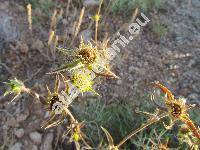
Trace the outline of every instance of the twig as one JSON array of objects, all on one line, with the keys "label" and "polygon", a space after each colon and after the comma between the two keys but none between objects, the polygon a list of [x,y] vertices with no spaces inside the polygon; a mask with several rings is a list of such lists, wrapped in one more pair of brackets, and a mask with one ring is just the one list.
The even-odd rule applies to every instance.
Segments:
[{"label": "twig", "polygon": [[100,5],[98,10],[97,15],[98,18],[96,18],[95,23],[95,42],[97,45],[98,37],[98,27],[99,21],[100,17],[99,19],[100,15],[100,12],[103,1],[104,0],[101,0]]},{"label": "twig", "polygon": [[72,46],[76,37],[77,36],[80,29],[80,27],[82,23],[83,18],[85,10],[85,7],[83,7],[80,13],[79,21],[78,22],[76,26],[73,38],[71,42],[70,47]]},{"label": "twig", "polygon": [[31,4],[28,4],[27,7],[28,21],[29,25],[29,29],[32,35],[32,11]]}]

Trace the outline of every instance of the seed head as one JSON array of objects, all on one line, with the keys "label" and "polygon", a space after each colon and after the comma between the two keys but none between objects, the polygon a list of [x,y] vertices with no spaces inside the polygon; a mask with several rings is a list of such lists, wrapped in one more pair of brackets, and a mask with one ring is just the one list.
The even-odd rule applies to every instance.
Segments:
[{"label": "seed head", "polygon": [[90,64],[94,62],[97,57],[97,48],[93,46],[91,42],[90,42],[87,44],[84,43],[82,39],[78,49],[76,53],[76,57],[81,60],[83,64]]}]

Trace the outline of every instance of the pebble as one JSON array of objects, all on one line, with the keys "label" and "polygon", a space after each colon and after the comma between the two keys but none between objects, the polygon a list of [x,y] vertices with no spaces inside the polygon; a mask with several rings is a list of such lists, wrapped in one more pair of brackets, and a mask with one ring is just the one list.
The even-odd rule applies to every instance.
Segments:
[{"label": "pebble", "polygon": [[52,144],[53,140],[53,133],[48,133],[44,138],[44,142],[42,144],[40,148],[40,150],[53,150]]},{"label": "pebble", "polygon": [[9,150],[22,150],[22,144],[18,142],[16,143],[9,148]]},{"label": "pebble", "polygon": [[79,35],[80,39],[82,37],[84,42],[86,42],[91,41],[92,37],[92,35],[93,31],[88,29],[81,31]]},{"label": "pebble", "polygon": [[27,53],[29,49],[28,45],[25,43],[19,43],[19,47],[21,52],[23,53]]},{"label": "pebble", "polygon": [[117,80],[117,85],[121,85],[122,84],[122,80],[120,79]]},{"label": "pebble", "polygon": [[191,93],[188,97],[189,99],[196,100],[198,99],[198,94],[194,93],[192,95]]},{"label": "pebble", "polygon": [[31,150],[38,150],[38,149],[36,145],[33,145]]},{"label": "pebble", "polygon": [[19,30],[17,26],[16,22],[13,17],[9,15],[5,12],[0,10],[0,39],[4,39],[7,42],[14,41],[12,40],[17,40],[19,37]]},{"label": "pebble", "polygon": [[20,114],[19,117],[18,115],[16,119],[18,123],[25,121],[29,115],[29,113],[27,112],[24,114]]},{"label": "pebble", "polygon": [[95,0],[86,0],[83,2],[83,6],[86,7],[94,7],[99,5],[100,4],[99,1]]},{"label": "pebble", "polygon": [[36,132],[31,132],[29,135],[30,139],[36,144],[40,144],[42,140],[42,135],[40,133]]},{"label": "pebble", "polygon": [[12,118],[10,118],[6,121],[6,125],[9,126],[14,127],[18,127],[19,125],[17,121],[13,116]]},{"label": "pebble", "polygon": [[13,133],[18,137],[16,138],[20,138],[23,137],[24,133],[24,129],[22,128],[18,129]]},{"label": "pebble", "polygon": [[40,50],[42,50],[44,47],[44,45],[42,41],[38,39],[32,44],[31,48],[33,49]]}]

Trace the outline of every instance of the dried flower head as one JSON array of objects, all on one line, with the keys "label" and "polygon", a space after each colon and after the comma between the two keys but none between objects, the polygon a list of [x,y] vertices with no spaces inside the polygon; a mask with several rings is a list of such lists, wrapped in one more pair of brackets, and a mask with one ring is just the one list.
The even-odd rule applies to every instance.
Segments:
[{"label": "dried flower head", "polygon": [[53,92],[52,93],[47,85],[47,88],[48,94],[46,99],[46,103],[47,109],[51,111],[56,113],[57,114],[62,112],[62,107],[66,106],[67,108],[68,106],[71,102],[72,101],[68,102],[67,100],[68,100],[66,95],[67,95],[66,93],[68,89],[68,87],[65,83],[66,82],[64,78],[65,77],[61,75],[62,77],[65,85],[64,90],[60,91],[61,90],[60,87],[60,82],[61,82],[59,78],[59,75],[56,75],[56,78]]},{"label": "dried flower head", "polygon": [[85,64],[90,64],[94,62],[97,57],[97,48],[94,46],[93,46],[91,42],[88,42],[87,44],[83,42],[83,40],[82,38],[79,46],[79,47],[76,52],[76,57],[81,60],[82,63]]},{"label": "dried flower head", "polygon": [[52,109],[53,104],[59,101],[59,95],[58,91],[59,93],[60,79],[59,81],[58,76],[56,76],[55,85],[54,90],[55,91],[51,92],[48,86],[46,86],[47,88],[48,93],[46,102],[47,102],[48,105],[50,109]]},{"label": "dried flower head", "polygon": [[158,82],[156,82],[152,84],[161,90],[162,92],[166,94],[165,97],[165,103],[168,110],[168,112],[171,117],[173,121],[180,120],[185,123],[188,127],[193,133],[193,135],[199,139],[200,139],[200,130],[199,132],[198,127],[195,126],[193,122],[189,117],[189,114],[186,112],[192,107],[194,107],[194,105],[187,105],[185,99],[179,98],[180,99],[175,99],[175,98],[171,91],[164,86]]}]

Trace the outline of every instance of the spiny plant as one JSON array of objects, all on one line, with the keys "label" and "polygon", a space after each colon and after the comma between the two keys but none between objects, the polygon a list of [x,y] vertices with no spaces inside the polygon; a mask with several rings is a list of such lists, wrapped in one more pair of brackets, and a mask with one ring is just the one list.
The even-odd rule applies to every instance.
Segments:
[{"label": "spiny plant", "polygon": [[[43,104],[51,114],[50,118],[41,126],[45,129],[62,124],[66,126],[66,131],[63,135],[63,138],[69,138],[68,143],[76,143],[76,149],[86,148],[87,149],[93,149],[88,143],[87,138],[83,132],[84,122],[77,119],[72,110],[72,104],[75,98],[80,94],[91,91],[98,95],[93,89],[94,79],[99,76],[109,77],[117,79],[119,77],[110,70],[110,63],[109,54],[107,53],[108,43],[108,38],[102,42],[98,40],[98,24],[100,20],[100,12],[102,1],[101,2],[98,11],[92,18],[95,24],[95,35],[94,41],[85,41],[81,40],[77,48],[72,51],[62,48],[57,48],[64,53],[69,54],[74,57],[74,61],[70,63],[64,64],[49,73],[51,75],[56,74],[54,90],[50,90],[47,85],[47,96],[42,96],[26,86],[23,82],[15,78],[14,80],[10,80],[5,84],[10,88],[5,92],[5,96],[10,93],[15,95],[13,99],[14,100],[22,93],[27,93],[31,95]],[[170,90],[169,90],[159,82],[155,82],[151,85],[161,90],[165,94],[164,101],[164,107],[157,103],[155,99],[155,94],[153,94],[151,99],[157,108],[154,113],[150,113],[137,110],[138,113],[143,113],[149,115],[149,119],[138,128],[134,130],[124,137],[120,142],[116,143],[106,128],[101,127],[106,136],[108,143],[106,146],[99,144],[98,149],[118,150],[129,140],[138,133],[142,131],[151,125],[156,123],[167,116],[172,120],[172,124],[168,126],[164,125],[166,129],[170,129],[176,120],[182,121],[187,127],[190,133],[191,140],[184,140],[190,142],[191,146],[198,148],[198,142],[200,139],[200,131],[190,118],[187,111],[195,106],[193,105],[189,105],[182,99],[176,99]],[[85,8],[81,10],[80,16],[75,29],[71,44],[73,45],[81,26]],[[55,35],[54,28],[51,28],[50,33],[54,33],[49,40],[48,45],[55,44],[54,40],[56,40]],[[159,141],[159,145],[165,148],[167,144]],[[100,73],[96,71],[101,67]],[[60,86],[61,82],[63,83],[64,87]]]}]

